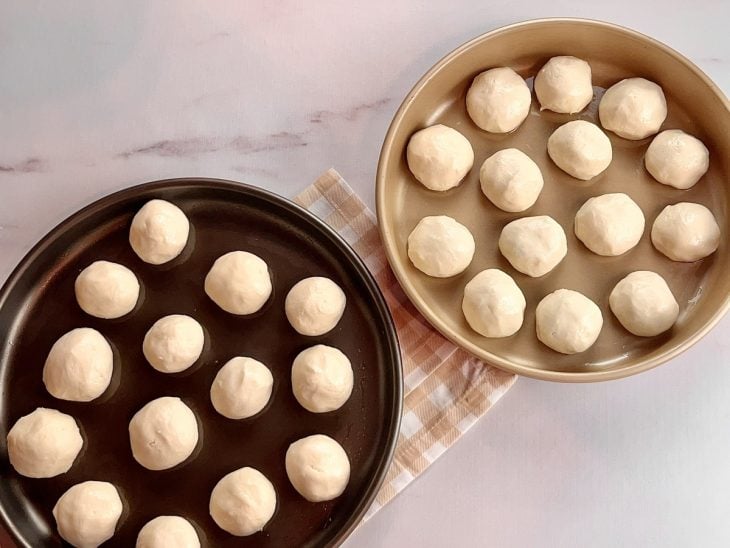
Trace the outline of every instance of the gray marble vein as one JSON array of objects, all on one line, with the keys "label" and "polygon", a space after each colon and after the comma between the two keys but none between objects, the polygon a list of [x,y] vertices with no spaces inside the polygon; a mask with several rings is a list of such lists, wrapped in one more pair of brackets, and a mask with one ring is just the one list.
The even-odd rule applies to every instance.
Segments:
[{"label": "gray marble vein", "polygon": [[0,173],[10,173],[21,174],[36,173],[46,171],[47,169],[46,161],[37,157],[30,157],[17,163],[0,163]]},{"label": "gray marble vein", "polygon": [[362,116],[378,110],[393,102],[394,98],[383,98],[373,102],[357,105],[343,111],[319,110],[313,112],[309,119],[310,123],[318,124],[331,122],[336,119],[343,119],[349,122],[353,122]]}]

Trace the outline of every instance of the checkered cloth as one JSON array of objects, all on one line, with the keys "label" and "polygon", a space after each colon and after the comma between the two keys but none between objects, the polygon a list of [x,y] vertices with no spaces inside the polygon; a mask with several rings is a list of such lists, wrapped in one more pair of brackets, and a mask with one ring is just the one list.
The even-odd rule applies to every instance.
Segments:
[{"label": "checkered cloth", "polygon": [[295,201],[322,219],[335,229],[361,257],[377,281],[391,311],[399,337],[403,362],[405,391],[402,424],[393,462],[376,500],[366,515],[366,521],[431,465],[443,452],[457,441],[515,382],[515,376],[485,364],[450,342],[431,327],[406,297],[390,269],[380,242],[375,216],[334,169],[330,169],[296,197]]}]

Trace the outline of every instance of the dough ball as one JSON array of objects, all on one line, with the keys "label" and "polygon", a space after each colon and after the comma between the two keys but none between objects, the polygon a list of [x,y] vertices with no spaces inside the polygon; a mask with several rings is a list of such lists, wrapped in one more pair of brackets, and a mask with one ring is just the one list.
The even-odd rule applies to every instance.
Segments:
[{"label": "dough ball", "polygon": [[591,198],[584,203],[576,214],[574,228],[576,236],[584,243],[586,247],[595,253],[604,256],[615,256],[623,254],[637,245],[643,234],[645,223],[643,212],[639,207],[628,195],[621,193],[613,193]]},{"label": "dough ball", "polygon": [[407,241],[408,255],[415,267],[429,276],[444,278],[459,274],[465,270],[471,262],[475,251],[475,242],[473,236],[466,227],[450,217],[444,215],[423,217],[410,234]]},{"label": "dough ball", "polygon": [[203,328],[195,319],[186,315],[172,314],[157,320],[147,332],[143,341],[143,352],[147,360],[154,369],[164,373],[173,373],[182,371],[189,368],[199,359],[202,352],[205,340]]},{"label": "dough ball", "polygon": [[337,324],[344,313],[346,302],[346,295],[337,284],[328,278],[322,277],[308,277],[295,284],[289,292],[285,300],[285,309],[286,315],[291,325],[298,333],[308,336],[319,336],[331,331]]},{"label": "dough ball", "polygon": [[445,191],[457,186],[471,169],[474,161],[474,153],[469,140],[456,130],[441,124],[437,124],[418,131],[410,138],[407,148],[407,162],[410,170],[418,181],[430,190]]},{"label": "dough ball", "polygon": [[666,282],[659,274],[649,271],[635,271],[628,275],[616,284],[609,297],[610,308],[624,327],[635,335],[648,337],[657,335],[671,328],[677,320],[679,312],[679,306]]},{"label": "dough ball", "polygon": [[516,129],[526,118],[529,113],[531,102],[531,93],[525,81],[513,69],[506,67],[499,67],[482,72],[473,81],[467,93],[466,100],[467,111],[470,117],[477,126],[486,131],[494,133],[507,133]]},{"label": "dough ball", "polygon": [[353,373],[350,361],[345,354],[336,348],[320,344],[301,351],[296,357],[292,365],[291,376],[293,393],[299,403],[310,412],[321,413],[332,411],[340,408],[350,397],[353,387]]},{"label": "dough ball", "polygon": [[234,357],[225,364],[218,372],[212,384],[210,394],[212,404],[218,413],[230,419],[241,419],[248,418],[257,414],[266,406],[272,394],[273,382],[273,377],[269,369],[262,363],[254,359],[246,357]]},{"label": "dough ball", "polygon": [[680,189],[688,189],[695,185],[698,181],[709,169],[709,151],[699,139],[680,130],[667,130],[660,133],[653,139],[646,152],[645,159],[645,165],[650,174],[660,183]]},{"label": "dough ball", "polygon": [[287,475],[294,488],[306,499],[311,502],[319,502],[331,500],[341,495],[344,491],[348,483],[350,475],[350,464],[347,454],[338,442],[328,436],[319,434],[306,437],[291,444],[286,453],[285,463]]},{"label": "dough ball", "polygon": [[555,220],[548,216],[534,216],[521,218],[511,222],[504,227],[499,238],[499,250],[515,269],[532,277],[540,277],[551,271],[560,263],[567,253],[567,242],[565,234],[562,228]]},{"label": "dough ball", "polygon": [[122,501],[116,488],[111,483],[99,481],[86,481],[70,487],[59,499],[52,512],[56,521],[58,531],[61,537],[73,546],[80,548],[94,548],[102,544],[113,536],[119,519],[123,510]]},{"label": "dough ball", "polygon": [[276,493],[272,484],[262,473],[252,467],[243,467],[224,476],[216,485],[211,494],[209,505],[209,513],[218,526],[229,533],[236,536],[248,536],[262,530],[272,517],[275,511],[277,502]]},{"label": "dough ball", "polygon": [[144,262],[156,265],[166,263],[177,257],[182,251],[187,243],[190,227],[189,221],[181,209],[169,202],[157,199],[153,199],[146,203],[133,218],[130,229],[129,238],[130,244],[134,251]]},{"label": "dough ball", "polygon": [[104,319],[112,319],[122,317],[133,310],[139,298],[140,286],[138,281],[133,272],[123,265],[106,261],[96,261],[84,269],[75,280],[75,294],[79,305],[83,311],[92,316]]},{"label": "dough ball", "polygon": [[558,127],[551,135],[548,140],[547,148],[549,156],[558,167],[573,177],[583,180],[589,180],[607,169],[612,159],[612,147],[609,139],[603,131],[595,124],[582,120],[575,120]]},{"label": "dough ball", "polygon": [[33,478],[49,478],[65,473],[70,469],[83,446],[83,440],[74,418],[56,410],[39,407],[29,414],[19,418],[7,434],[7,449],[9,462],[20,475]]},{"label": "dough ball", "polygon": [[147,523],[143,526],[138,535],[136,543],[136,548],[200,548],[201,544],[197,533],[192,524],[187,520],[179,516],[158,516]]},{"label": "dough ball", "polygon": [[559,113],[573,114],[582,111],[591,101],[593,97],[593,91],[590,65],[584,60],[570,56],[557,56],[550,59],[540,70],[534,79],[534,87],[536,95],[541,105],[541,110],[549,110]]},{"label": "dough ball", "polygon": [[205,292],[217,305],[225,311],[233,314],[244,315],[251,314],[260,310],[270,297],[272,290],[272,283],[266,262],[252,253],[241,251],[235,251],[224,254],[216,260],[205,279]]},{"label": "dough ball", "polygon": [[654,222],[651,233],[652,242],[656,249],[673,261],[692,262],[705,258],[717,250],[720,240],[720,229],[711,211],[704,206],[696,203],[682,202],[674,205],[666,206],[658,216]]},{"label": "dough ball", "polygon": [[87,402],[95,399],[104,393],[110,384],[113,371],[113,352],[107,340],[96,330],[89,328],[76,328],[63,335],[53,344],[45,362],[43,370],[43,381],[49,393],[56,398],[70,401]]},{"label": "dough ball", "polygon": [[162,470],[171,468],[185,461],[192,453],[198,442],[198,425],[194,414],[190,408],[177,397],[161,397],[149,402],[134,415],[129,425],[130,440],[133,456],[141,465],[150,470]]},{"label": "dough ball", "polygon": [[521,212],[531,207],[536,201],[543,187],[543,178],[538,165],[524,153],[517,149],[511,148],[498,151],[483,162],[480,171],[480,181],[482,191],[495,206],[507,212]]},{"label": "dough ball", "polygon": [[598,337],[602,328],[603,320],[599,307],[592,301],[577,291],[566,289],[560,289],[551,293],[542,299],[536,309],[536,324],[537,336],[540,341],[557,352],[565,354],[572,354],[582,352],[592,346]]},{"label": "dough ball", "polygon": [[615,133],[621,137],[631,140],[640,140],[658,132],[667,115],[667,106],[665,97],[661,87],[655,83],[643,78],[628,78],[615,84],[606,90],[599,104],[599,116],[602,126],[606,129]]},{"label": "dough ball", "polygon": [[519,330],[523,322],[526,303],[525,298],[519,287],[509,275],[497,269],[488,269],[479,273],[465,286],[462,307],[466,320],[474,331],[486,337],[504,337],[511,336]]}]

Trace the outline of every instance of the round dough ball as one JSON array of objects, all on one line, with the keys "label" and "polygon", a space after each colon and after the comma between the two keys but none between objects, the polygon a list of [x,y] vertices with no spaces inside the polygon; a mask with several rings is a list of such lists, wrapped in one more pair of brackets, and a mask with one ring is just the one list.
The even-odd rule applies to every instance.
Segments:
[{"label": "round dough ball", "polygon": [[197,533],[192,524],[187,520],[179,516],[158,516],[145,524],[139,532],[136,543],[136,548],[200,548],[201,544]]},{"label": "round dough ball", "polygon": [[475,242],[473,236],[466,227],[450,217],[444,215],[423,217],[410,234],[407,243],[408,256],[416,268],[430,276],[442,278],[450,277],[461,273],[468,267],[473,258],[475,250]]},{"label": "round dough ball", "polygon": [[540,170],[536,163],[520,150],[513,148],[498,151],[483,162],[480,171],[480,180],[482,192],[497,207],[508,212],[521,212],[531,207],[536,201],[543,187],[544,181]]},{"label": "round dough ball", "polygon": [[123,510],[122,502],[118,492],[113,484],[100,481],[86,481],[70,487],[59,499],[52,512],[56,521],[58,531],[61,537],[73,546],[80,548],[94,548],[102,544],[113,536],[119,519]]},{"label": "round dough ball", "polygon": [[665,97],[661,87],[655,83],[643,78],[628,78],[615,84],[606,90],[599,104],[599,119],[604,128],[615,133],[621,137],[631,140],[640,140],[658,132],[667,115],[667,106]]},{"label": "round dough ball", "polygon": [[660,132],[652,141],[645,154],[645,165],[650,174],[660,183],[684,190],[693,187],[709,168],[709,152],[705,145],[699,139],[680,130],[676,129]]},{"label": "round dough ball", "polygon": [[104,393],[110,384],[113,371],[113,351],[106,339],[96,329],[86,328],[76,328],[63,335],[53,344],[45,362],[42,375],[43,381],[49,393],[56,398],[70,401],[87,402],[95,399]]},{"label": "round dough ball", "polygon": [[337,284],[328,278],[322,277],[311,277],[301,280],[292,287],[285,300],[285,313],[291,325],[298,333],[308,336],[317,336],[322,335],[334,329],[344,313],[346,302],[346,295]]},{"label": "round dough ball", "polygon": [[149,402],[134,415],[129,425],[130,442],[134,459],[148,470],[162,470],[171,468],[185,461],[192,453],[198,442],[198,425],[194,414],[190,408],[177,397],[161,397]]},{"label": "round dough ball", "polygon": [[218,526],[229,533],[236,536],[248,536],[262,530],[272,517],[275,511],[277,502],[276,493],[272,484],[262,473],[252,467],[243,467],[224,476],[216,485],[211,494],[209,505],[210,514]]},{"label": "round dough ball", "polygon": [[500,67],[488,70],[475,77],[467,93],[466,100],[466,106],[469,116],[477,126],[486,131],[494,133],[507,133],[516,129],[526,118],[529,113],[531,102],[531,93],[524,79],[509,67]]},{"label": "round dough ball", "polygon": [[79,305],[83,311],[92,316],[104,319],[112,319],[121,317],[132,311],[136,305],[139,298],[140,286],[138,281],[133,272],[123,265],[102,260],[94,262],[83,270],[75,280],[75,294]]},{"label": "round dough ball", "polygon": [[548,139],[547,148],[549,156],[558,167],[573,177],[583,180],[589,180],[607,169],[612,159],[612,148],[609,137],[595,124],[582,120],[574,120],[557,128]]},{"label": "round dough ball", "polygon": [[205,338],[202,326],[194,319],[186,315],[172,314],[157,320],[147,332],[143,341],[143,352],[147,360],[154,369],[164,373],[173,373],[182,371],[189,368],[199,359],[203,349]]},{"label": "round dough ball", "polygon": [[623,326],[634,335],[648,337],[657,335],[671,328],[677,320],[679,312],[679,306],[666,282],[659,274],[649,271],[636,271],[629,274],[616,284],[609,297],[609,304],[612,311]]},{"label": "round dough ball", "polygon": [[550,59],[540,70],[534,79],[534,89],[541,106],[541,110],[549,110],[559,113],[573,114],[582,111],[591,101],[593,97],[593,91],[590,65],[584,60],[571,56],[557,56]]},{"label": "round dough ball", "polygon": [[225,364],[218,372],[212,384],[210,394],[212,404],[218,413],[230,419],[242,419],[252,417],[261,411],[267,404],[271,396],[273,387],[273,377],[269,369],[262,363],[254,359],[246,357],[234,357]]},{"label": "round dough ball", "polygon": [[65,473],[70,469],[83,446],[83,440],[74,418],[56,410],[39,407],[29,414],[19,418],[7,434],[7,449],[9,462],[20,475],[33,478],[49,478]]},{"label": "round dough ball", "polygon": [[243,251],[234,251],[225,254],[217,259],[206,277],[204,286],[206,294],[221,308],[227,312],[238,315],[244,315],[251,314],[260,310],[270,297],[272,290],[272,283],[266,262],[254,254]]},{"label": "round dough ball", "polygon": [[345,354],[336,348],[320,344],[301,351],[296,357],[292,365],[291,376],[293,393],[299,403],[310,412],[323,413],[339,409],[350,397],[353,387],[353,373],[350,361]]},{"label": "round dough ball", "polygon": [[443,125],[437,124],[418,131],[410,138],[407,148],[407,162],[410,170],[418,181],[430,190],[445,191],[457,186],[471,169],[474,161],[474,152],[468,139],[455,129]]},{"label": "round dough ball", "polygon": [[347,454],[338,442],[328,436],[320,434],[306,437],[291,444],[286,453],[285,463],[287,475],[294,488],[306,499],[311,502],[319,502],[331,500],[341,495],[344,491],[348,483],[350,475],[350,464]]},{"label": "round dough ball", "polygon": [[474,331],[486,337],[509,337],[519,330],[523,323],[526,304],[525,298],[519,287],[509,275],[497,269],[488,269],[479,273],[465,286],[462,307],[466,320]]},{"label": "round dough ball", "polygon": [[540,277],[551,271],[560,263],[567,253],[567,240],[563,229],[555,220],[548,216],[534,216],[521,218],[511,222],[503,228],[498,243],[500,251],[515,269],[532,277]]},{"label": "round dough ball", "polygon": [[159,265],[170,261],[178,256],[184,248],[188,240],[190,224],[186,216],[178,207],[171,203],[160,199],[153,199],[148,202],[137,212],[132,221],[129,236],[129,242],[135,253],[145,262],[155,265]]},{"label": "round dough ball", "polygon": [[673,205],[669,205],[665,207],[655,220],[651,232],[651,239],[656,249],[673,261],[692,262],[705,258],[717,250],[720,240],[720,229],[711,211],[701,204],[683,202]]},{"label": "round dough ball", "polygon": [[623,254],[637,245],[643,234],[645,223],[643,212],[639,207],[628,195],[621,193],[613,193],[591,198],[584,203],[576,214],[574,228],[576,236],[584,243],[586,247],[598,255],[607,256],[615,256]]},{"label": "round dough ball", "polygon": [[538,340],[559,353],[572,354],[582,352],[592,346],[598,337],[602,328],[603,320],[599,307],[592,301],[577,291],[566,289],[559,289],[548,295],[541,300],[536,309],[536,327]]}]

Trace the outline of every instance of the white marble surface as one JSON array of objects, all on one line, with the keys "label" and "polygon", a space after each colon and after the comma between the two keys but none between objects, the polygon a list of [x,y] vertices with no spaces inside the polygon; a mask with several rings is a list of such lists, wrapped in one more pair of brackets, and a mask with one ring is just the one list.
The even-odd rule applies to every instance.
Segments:
[{"label": "white marble surface", "polygon": [[[600,4],[575,1],[475,1],[435,3],[413,0],[394,3],[186,1],[69,2],[6,0],[0,7],[0,278],[4,278],[29,247],[55,224],[81,206],[113,190],[151,179],[195,175],[230,178],[250,182],[291,197],[329,166],[335,166],[371,206],[377,157],[388,123],[400,101],[422,73],[447,52],[469,38],[503,24],[544,16],[576,16],[604,19],[635,28],[668,43],[695,61],[725,90],[730,90],[730,4],[725,0],[643,2],[620,0]],[[348,540],[348,547],[399,546],[730,546],[730,341],[730,319],[725,319],[711,334],[683,356],[654,371],[622,381],[595,385],[558,385],[522,379],[497,407],[417,482]]]}]

